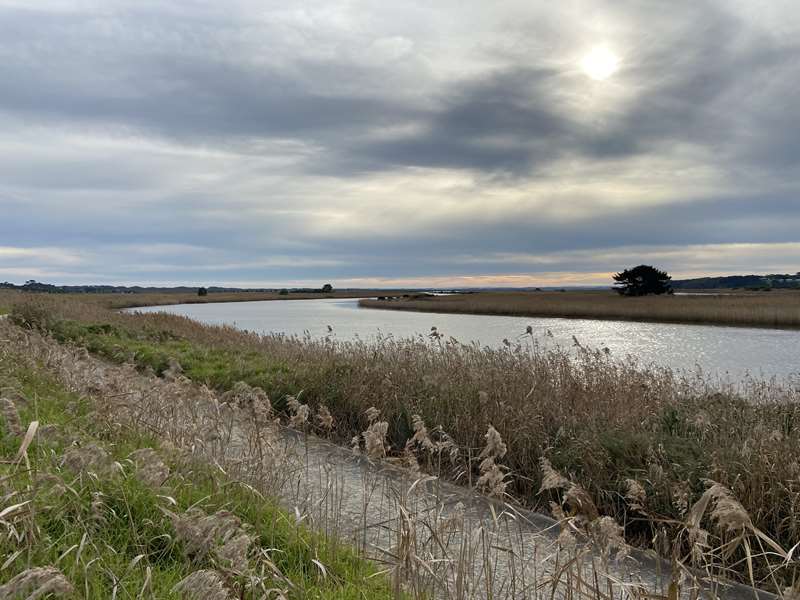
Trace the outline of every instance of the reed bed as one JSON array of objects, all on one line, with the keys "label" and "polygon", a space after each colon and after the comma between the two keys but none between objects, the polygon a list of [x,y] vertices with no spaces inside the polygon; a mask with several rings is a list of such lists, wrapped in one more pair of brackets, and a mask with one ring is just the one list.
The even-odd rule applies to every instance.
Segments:
[{"label": "reed bed", "polygon": [[800,292],[794,291],[752,292],[634,297],[623,297],[611,291],[583,291],[549,292],[495,292],[416,298],[398,298],[387,300],[363,299],[359,302],[361,306],[370,308],[427,312],[502,315],[517,316],[578,318],[686,323],[781,328],[800,328]]},{"label": "reed bed", "polygon": [[[196,304],[231,302],[294,300],[336,298],[357,298],[374,297],[388,292],[384,290],[375,291],[365,290],[335,291],[328,293],[304,292],[294,292],[285,295],[277,292],[214,292],[202,297],[195,293],[177,292],[110,293],[93,293],[79,294],[75,293],[55,294],[48,294],[59,298],[63,301],[78,301],[85,304],[91,304],[110,309],[120,309],[159,305]],[[14,290],[0,290],[0,315],[12,305],[30,297],[36,298],[37,295]],[[400,294],[396,291],[387,293]]]},{"label": "reed bed", "polygon": [[497,350],[459,344],[433,333],[429,339],[383,340],[375,344],[256,335],[225,327],[208,327],[184,318],[161,314],[135,315],[112,313],[92,305],[41,298],[15,307],[12,319],[21,326],[41,330],[107,358],[167,377],[178,370],[187,378],[222,393],[244,383],[270,397],[270,407],[290,424],[353,446],[377,459],[384,457],[555,515],[559,520],[583,518],[587,525],[607,516],[621,526],[627,543],[652,548],[684,565],[780,590],[797,586],[793,549],[800,537],[800,444],[798,388],[751,379],[736,387],[722,385],[699,376],[687,379],[664,369],[645,368],[632,361],[617,363],[601,352],[580,349],[577,359],[559,351],[543,351],[531,341]]}]

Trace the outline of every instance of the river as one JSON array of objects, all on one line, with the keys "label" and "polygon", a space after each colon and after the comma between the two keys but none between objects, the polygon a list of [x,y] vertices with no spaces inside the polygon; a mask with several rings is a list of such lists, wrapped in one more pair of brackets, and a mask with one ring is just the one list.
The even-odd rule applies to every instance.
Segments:
[{"label": "river", "polygon": [[[528,344],[532,338],[544,347],[559,346],[572,349],[576,338],[583,345],[599,349],[608,348],[613,357],[634,356],[642,363],[664,366],[683,371],[700,371],[732,382],[748,376],[800,380],[800,331],[792,330],[577,319],[515,317],[456,314],[440,314],[359,308],[357,299],[322,299],[173,305],[133,309],[139,312],[165,312],[182,315],[209,324],[226,324],[250,331],[294,335],[329,336],[341,340],[363,339],[369,341],[379,335],[400,338],[429,335],[433,326],[440,333],[466,343],[473,342],[493,347],[501,346],[504,342]],[[534,331],[532,336],[525,334],[528,326]]]}]

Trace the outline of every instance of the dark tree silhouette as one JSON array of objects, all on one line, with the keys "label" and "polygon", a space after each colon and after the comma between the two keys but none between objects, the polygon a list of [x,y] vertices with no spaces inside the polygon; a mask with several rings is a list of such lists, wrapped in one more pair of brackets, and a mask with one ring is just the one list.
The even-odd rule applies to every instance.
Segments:
[{"label": "dark tree silhouette", "polygon": [[612,276],[615,282],[614,289],[620,294],[624,296],[642,296],[652,294],[658,295],[672,292],[670,283],[671,277],[669,274],[652,266],[646,265],[640,265],[633,268],[625,270]]},{"label": "dark tree silhouette", "polygon": [[208,290],[204,287],[200,287],[197,292],[197,295],[200,296],[207,296],[208,292]]},{"label": "dark tree silhouette", "polygon": [[333,291],[333,288],[331,284],[327,283],[324,286],[323,284],[322,291],[324,293],[329,293]]}]

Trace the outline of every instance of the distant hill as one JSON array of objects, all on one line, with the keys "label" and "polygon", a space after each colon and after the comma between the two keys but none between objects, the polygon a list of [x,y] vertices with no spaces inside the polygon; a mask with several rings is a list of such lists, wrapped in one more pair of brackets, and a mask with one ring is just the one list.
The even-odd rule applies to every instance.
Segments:
[{"label": "distant hill", "polygon": [[671,282],[673,289],[677,290],[692,289],[725,289],[742,288],[747,289],[800,288],[800,272],[793,274],[740,275],[717,277],[707,277],[691,279],[675,280]]}]

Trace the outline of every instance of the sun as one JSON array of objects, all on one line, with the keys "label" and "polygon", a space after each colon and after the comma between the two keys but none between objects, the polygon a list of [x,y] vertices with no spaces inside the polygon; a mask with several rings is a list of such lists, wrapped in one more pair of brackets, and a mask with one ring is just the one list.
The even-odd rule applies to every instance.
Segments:
[{"label": "sun", "polygon": [[620,58],[605,46],[594,46],[583,58],[580,63],[582,70],[591,78],[598,81],[607,79],[619,70],[620,62]]}]

